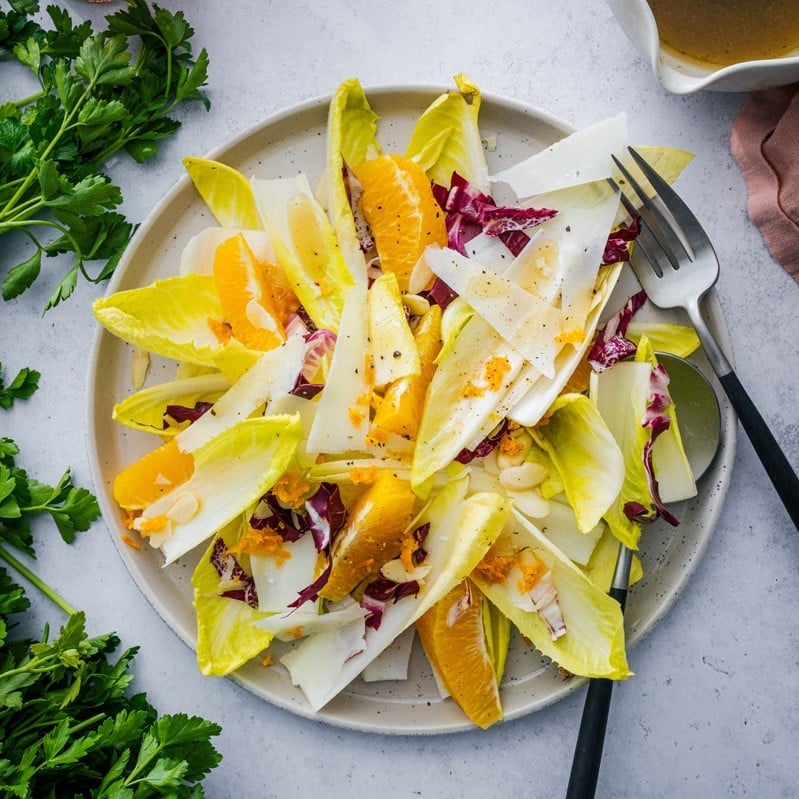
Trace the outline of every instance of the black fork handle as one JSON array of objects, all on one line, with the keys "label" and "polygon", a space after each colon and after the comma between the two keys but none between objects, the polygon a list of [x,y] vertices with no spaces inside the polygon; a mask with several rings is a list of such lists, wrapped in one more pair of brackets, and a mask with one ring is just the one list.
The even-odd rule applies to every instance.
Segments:
[{"label": "black fork handle", "polygon": [[740,422],[796,528],[799,530],[799,478],[790,464],[766,423],[737,377],[733,370],[727,373],[719,376],[719,380],[737,415]]},{"label": "black fork handle", "polygon": [[705,322],[697,300],[684,306],[693,324],[708,358],[742,426],[795,526],[799,531],[799,479],[767,424],[739,380],[721,348]]}]

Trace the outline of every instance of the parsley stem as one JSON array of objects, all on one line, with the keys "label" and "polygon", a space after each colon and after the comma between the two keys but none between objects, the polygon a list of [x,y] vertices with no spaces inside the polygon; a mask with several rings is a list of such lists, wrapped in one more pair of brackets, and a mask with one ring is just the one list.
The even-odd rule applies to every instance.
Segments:
[{"label": "parsley stem", "polygon": [[65,613],[71,616],[78,611],[72,606],[31,570],[4,548],[0,545],[0,558],[19,573],[53,602]]},{"label": "parsley stem", "polygon": [[20,221],[24,221],[26,217],[44,207],[44,204],[41,199],[41,195],[37,195],[27,199],[13,209],[13,213],[4,220],[4,224],[9,223],[14,223]]},{"label": "parsley stem", "polygon": [[74,725],[69,728],[69,736],[72,737],[86,729],[93,727],[107,717],[107,713],[98,713],[88,718],[79,723]]},{"label": "parsley stem", "polygon": [[13,101],[13,105],[18,108],[22,108],[29,104],[34,102],[45,95],[45,92],[42,90],[31,95],[25,98]]}]

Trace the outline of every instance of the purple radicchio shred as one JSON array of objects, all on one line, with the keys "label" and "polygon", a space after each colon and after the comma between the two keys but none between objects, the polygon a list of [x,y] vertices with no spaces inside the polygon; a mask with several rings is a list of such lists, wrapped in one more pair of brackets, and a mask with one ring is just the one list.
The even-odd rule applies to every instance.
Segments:
[{"label": "purple radicchio shred", "polygon": [[455,458],[456,461],[462,464],[467,464],[476,458],[486,456],[498,446],[508,427],[508,421],[506,418],[495,430],[480,442],[475,448],[471,449],[463,448]]},{"label": "purple radicchio shred", "polygon": [[430,302],[439,305],[443,310],[447,308],[450,303],[459,295],[452,289],[440,278],[436,277],[431,287],[421,294]]},{"label": "purple radicchio shred", "polygon": [[679,522],[667,509],[660,498],[658,483],[655,474],[652,454],[654,443],[659,435],[670,427],[670,418],[665,412],[672,403],[668,390],[669,377],[665,369],[660,363],[652,368],[650,380],[650,391],[646,410],[642,425],[650,429],[651,435],[644,448],[643,459],[651,496],[658,516],[673,526],[677,526]]},{"label": "purple radicchio shred", "polygon": [[306,602],[313,602],[317,600],[319,596],[319,592],[324,587],[328,580],[332,569],[332,564],[329,564],[323,572],[310,584],[302,589],[298,593],[298,598],[287,606],[294,609],[298,608]]},{"label": "purple radicchio shred", "polygon": [[386,602],[364,595],[360,601],[361,606],[367,613],[365,620],[366,627],[374,630],[378,630],[381,624]]},{"label": "purple radicchio shred", "polygon": [[307,335],[305,339],[305,349],[303,365],[301,371],[302,376],[310,381],[316,374],[323,359],[332,353],[337,339],[336,334],[332,331],[328,329],[317,329]]},{"label": "purple radicchio shred", "polygon": [[631,520],[641,523],[649,523],[661,518],[673,526],[678,526],[679,521],[665,506],[660,497],[658,483],[655,474],[652,454],[655,441],[660,434],[670,427],[670,419],[664,412],[672,404],[667,388],[669,380],[665,367],[659,364],[652,369],[649,395],[642,425],[650,430],[650,437],[644,445],[642,459],[653,507],[651,510],[633,502],[625,503],[624,512]]},{"label": "purple radicchio shred", "polygon": [[296,311],[297,316],[300,318],[305,325],[308,331],[312,333],[317,330],[317,326],[313,321],[304,307],[301,304]]},{"label": "purple radicchio shred", "polygon": [[634,501],[627,501],[623,507],[623,511],[626,517],[632,521],[643,523],[654,520],[653,519],[651,511],[642,504]]},{"label": "purple radicchio shred", "polygon": [[217,538],[214,543],[210,558],[211,563],[217,572],[221,582],[228,582],[235,581],[241,583],[241,587],[224,591],[218,594],[223,597],[243,601],[252,608],[258,608],[258,598],[254,580],[241,566],[235,557],[228,552],[226,544],[222,538]]},{"label": "purple radicchio shred", "polygon": [[268,529],[277,534],[286,542],[298,541],[309,529],[310,525],[305,515],[292,508],[285,507],[272,492],[267,492],[260,500],[249,520],[249,524],[254,528],[259,530]]},{"label": "purple radicchio shred", "polygon": [[413,536],[417,544],[411,558],[412,562],[414,566],[420,566],[427,558],[428,553],[422,546],[430,530],[430,523],[428,522],[417,527],[413,532]]},{"label": "purple radicchio shred", "polygon": [[508,231],[500,235],[500,238],[514,257],[519,255],[530,241],[530,237],[522,231],[518,230],[516,231]]},{"label": "purple radicchio shred", "polygon": [[558,212],[552,209],[514,206],[498,206],[493,198],[479,190],[457,172],[453,172],[449,189],[434,185],[434,195],[446,214],[449,246],[466,256],[465,244],[480,233],[500,238],[514,256],[518,255],[530,240],[524,230],[554,217]]},{"label": "purple radicchio shred", "polygon": [[298,377],[294,387],[289,393],[300,398],[310,400],[320,393],[324,387],[323,384],[304,382],[301,375]]},{"label": "purple radicchio shred", "polygon": [[315,493],[305,501],[306,518],[318,552],[323,551],[329,547],[336,535],[344,526],[347,520],[347,511],[342,501],[338,485],[326,482],[321,484]]},{"label": "purple radicchio shred", "polygon": [[627,329],[634,315],[643,305],[647,298],[643,290],[631,296],[623,308],[598,331],[593,345],[588,355],[588,360],[594,370],[599,372],[610,367],[619,361],[632,356],[636,350],[636,345],[626,337]]},{"label": "purple radicchio shred", "polygon": [[336,484],[324,482],[318,488],[314,494],[306,500],[303,510],[287,507],[281,503],[273,493],[269,492],[262,497],[250,519],[250,525],[256,529],[268,528],[279,535],[286,542],[296,541],[307,532],[311,532],[317,552],[327,548],[334,537],[346,523],[347,513]]},{"label": "purple radicchio shred", "polygon": [[179,424],[186,421],[192,423],[198,419],[212,407],[213,403],[201,401],[197,401],[193,407],[189,407],[177,404],[171,404],[166,406],[163,424],[163,428],[167,429],[171,426],[170,421],[173,421]]},{"label": "purple radicchio shred", "polygon": [[508,233],[522,231],[549,219],[557,215],[557,211],[550,209],[542,209],[531,207],[486,206],[482,209],[480,221],[483,225],[483,230],[487,235],[498,237]]},{"label": "purple radicchio shred", "polygon": [[367,585],[360,605],[369,613],[365,621],[367,627],[377,630],[381,624],[383,612],[389,602],[396,602],[408,596],[416,596],[420,589],[419,581],[414,580],[398,583],[381,575]]},{"label": "purple radicchio shred", "polygon": [[603,254],[602,265],[607,265],[619,262],[625,262],[630,260],[630,243],[636,239],[640,231],[640,226],[637,219],[633,219],[630,226],[621,226],[610,233]]},{"label": "purple radicchio shred", "polygon": [[323,359],[331,354],[335,346],[336,334],[327,329],[317,329],[305,335],[305,349],[303,365],[295,383],[294,387],[290,393],[305,399],[311,399],[319,393],[324,387],[322,383],[312,382],[314,377],[318,374],[320,365]]}]

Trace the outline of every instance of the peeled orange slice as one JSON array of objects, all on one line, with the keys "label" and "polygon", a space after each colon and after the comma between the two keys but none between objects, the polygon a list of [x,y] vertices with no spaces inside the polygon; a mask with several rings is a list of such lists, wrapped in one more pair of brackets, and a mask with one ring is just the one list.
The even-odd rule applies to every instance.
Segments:
[{"label": "peeled orange slice", "polygon": [[411,518],[415,497],[411,491],[409,482],[398,478],[390,470],[382,470],[374,481],[354,503],[346,526],[340,533],[333,546],[331,572],[327,583],[319,595],[333,601],[341,599],[349,593],[366,577],[377,572],[384,563],[400,554],[402,542],[402,536]]},{"label": "peeled orange slice", "polygon": [[371,229],[383,270],[396,273],[402,291],[407,291],[409,275],[425,248],[430,244],[447,245],[447,235],[444,214],[434,198],[429,178],[418,164],[397,154],[380,156],[364,162],[355,169],[356,177],[362,186],[361,209]]},{"label": "peeled orange slice", "polygon": [[440,306],[432,305],[422,317],[414,334],[414,340],[419,355],[420,367],[419,374],[402,377],[390,384],[377,408],[373,422],[374,429],[412,439],[416,438],[422,415],[426,390],[435,369],[435,360],[441,348],[441,322],[442,314]]},{"label": "peeled orange slice", "polygon": [[483,603],[487,601],[477,587],[467,579],[462,581],[417,621],[416,625],[425,653],[447,690],[473,723],[484,729],[501,720],[503,715],[496,674],[486,642],[483,617]]},{"label": "peeled orange slice", "polygon": [[162,495],[187,481],[194,472],[194,459],[191,453],[182,452],[178,447],[177,443],[174,439],[148,453],[120,472],[114,480],[113,495],[120,507],[127,510],[142,510],[151,504]]},{"label": "peeled orange slice", "polygon": [[230,325],[234,337],[248,348],[261,351],[273,349],[285,339],[285,333],[263,267],[255,258],[244,236],[238,233],[218,246],[215,254],[213,274],[226,323]]}]

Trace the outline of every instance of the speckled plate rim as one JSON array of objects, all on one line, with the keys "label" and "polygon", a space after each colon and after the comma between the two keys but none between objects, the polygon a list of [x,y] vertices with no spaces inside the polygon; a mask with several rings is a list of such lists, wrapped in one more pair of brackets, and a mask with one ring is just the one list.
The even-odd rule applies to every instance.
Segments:
[{"label": "speckled plate rim", "polygon": [[[87,377],[87,444],[90,466],[102,514],[117,551],[135,584],[165,623],[192,650],[197,642],[190,581],[196,554],[164,570],[159,553],[146,547],[136,551],[122,542],[123,529],[110,487],[117,470],[152,447],[152,437],[126,429],[111,420],[112,405],[131,390],[131,348],[98,327],[92,346]],[[417,641],[411,660],[408,681],[369,683],[357,680],[319,712],[313,712],[282,666],[266,668],[252,661],[230,678],[261,699],[303,717],[362,732],[420,735],[463,731],[475,729],[451,700],[441,699]],[[677,509],[683,520],[678,534],[661,522],[647,529],[641,554],[647,577],[632,591],[627,607],[627,638],[631,648],[666,614],[700,562],[720,513],[731,475],[735,444],[735,418],[716,383],[722,407],[722,440],[718,455],[700,485],[699,497]],[[329,97],[314,98],[266,118],[206,155],[251,173],[273,178],[305,170],[312,179],[322,171]],[[191,236],[214,221],[185,175],[154,207],[128,247],[108,287],[108,293],[145,284],[176,272],[179,252]],[[564,136],[573,128],[539,108],[506,98],[484,94],[480,115],[482,135],[493,142],[486,152],[492,171]],[[549,706],[578,688],[584,681],[578,678],[564,679],[557,670],[515,636],[502,689],[505,721],[517,718]],[[447,86],[388,87],[365,87],[371,104],[381,117],[378,134],[385,150],[402,150],[416,118]],[[705,309],[710,324],[729,353],[730,335],[715,294],[711,292]],[[638,286],[628,269],[624,271],[609,308],[614,311]],[[686,322],[679,312],[664,312],[647,306],[643,313],[655,319]],[[149,371],[161,380],[169,379],[170,362],[154,360]],[[700,354],[693,360],[709,374],[707,363]]]}]

